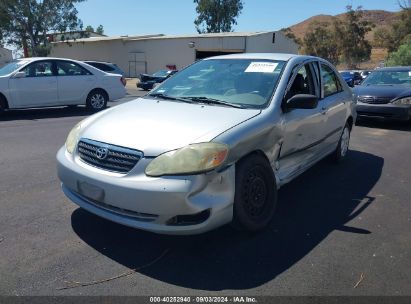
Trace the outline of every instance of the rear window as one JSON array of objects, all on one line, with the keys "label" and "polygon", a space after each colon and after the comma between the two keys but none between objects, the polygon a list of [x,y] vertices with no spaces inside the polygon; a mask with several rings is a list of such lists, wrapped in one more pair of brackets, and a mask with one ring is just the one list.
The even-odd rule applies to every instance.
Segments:
[{"label": "rear window", "polygon": [[102,63],[92,62],[86,62],[90,65],[94,66],[96,68],[106,72],[110,72],[115,70],[114,68],[108,65]]}]

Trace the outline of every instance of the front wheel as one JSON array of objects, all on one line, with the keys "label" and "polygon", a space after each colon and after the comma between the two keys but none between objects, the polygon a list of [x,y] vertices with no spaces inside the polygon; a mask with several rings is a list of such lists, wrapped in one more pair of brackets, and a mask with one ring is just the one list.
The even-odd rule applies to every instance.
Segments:
[{"label": "front wheel", "polygon": [[0,114],[6,110],[7,108],[7,103],[4,97],[0,95]]},{"label": "front wheel", "polygon": [[344,127],[337,147],[333,154],[333,157],[336,162],[340,162],[346,158],[349,149],[350,135],[351,129],[349,124],[347,123]]},{"label": "front wheel", "polygon": [[97,112],[107,107],[108,98],[107,93],[102,90],[96,89],[98,90],[94,90],[88,95],[86,105],[89,110]]},{"label": "front wheel", "polygon": [[273,216],[277,201],[277,188],[275,178],[271,168],[267,160],[263,157],[259,155],[252,155],[239,162],[236,166],[235,196],[234,201],[233,226],[238,229],[253,232],[261,230],[267,227]]}]

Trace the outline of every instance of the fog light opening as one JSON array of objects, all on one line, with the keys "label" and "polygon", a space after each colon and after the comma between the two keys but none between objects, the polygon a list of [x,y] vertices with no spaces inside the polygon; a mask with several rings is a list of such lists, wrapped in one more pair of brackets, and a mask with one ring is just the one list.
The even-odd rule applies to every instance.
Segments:
[{"label": "fog light opening", "polygon": [[210,214],[210,208],[199,213],[190,215],[178,215],[168,220],[166,224],[170,226],[186,226],[199,224],[204,222],[209,218]]}]

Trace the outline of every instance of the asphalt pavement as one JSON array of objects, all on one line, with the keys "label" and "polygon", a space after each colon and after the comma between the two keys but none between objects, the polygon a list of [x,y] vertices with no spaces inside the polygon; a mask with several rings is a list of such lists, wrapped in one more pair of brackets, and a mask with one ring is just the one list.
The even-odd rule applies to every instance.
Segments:
[{"label": "asphalt pavement", "polygon": [[[247,295],[251,296],[276,295],[411,295],[411,125],[382,122],[366,121],[355,127],[352,135],[351,150],[346,161],[337,165],[326,159],[280,190],[278,209],[274,220],[267,231],[257,234],[241,234],[227,226],[203,235],[186,237],[162,236],[131,229],[99,218],[77,207],[63,195],[56,174],[56,152],[64,144],[67,134],[76,123],[89,114],[83,107],[73,109],[63,108],[7,112],[0,120],[0,295]],[[124,99],[108,105],[112,106],[129,101],[145,92],[136,90]],[[120,278],[83,287],[66,282],[73,281],[88,283],[116,277]]]}]

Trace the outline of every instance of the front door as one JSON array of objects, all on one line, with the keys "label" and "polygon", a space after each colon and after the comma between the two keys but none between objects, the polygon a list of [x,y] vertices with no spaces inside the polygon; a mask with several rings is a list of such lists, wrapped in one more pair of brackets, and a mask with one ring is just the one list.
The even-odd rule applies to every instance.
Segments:
[{"label": "front door", "polygon": [[[293,109],[288,112],[283,114],[283,122],[285,126],[283,142],[281,147],[280,156],[277,165],[277,174],[281,180],[287,180],[291,178],[300,171],[303,167],[314,159],[319,151],[324,131],[324,117],[320,102],[315,109]],[[310,62],[300,67],[291,79],[285,98],[286,101],[293,96],[299,94],[310,94],[319,97],[321,92],[318,79]]]},{"label": "front door", "polygon": [[25,77],[19,78],[10,78],[9,82],[10,92],[14,103],[18,108],[48,106],[58,104],[57,85],[57,78],[54,74],[52,61],[44,60],[46,61],[36,61],[21,69],[20,72],[25,72]]}]

